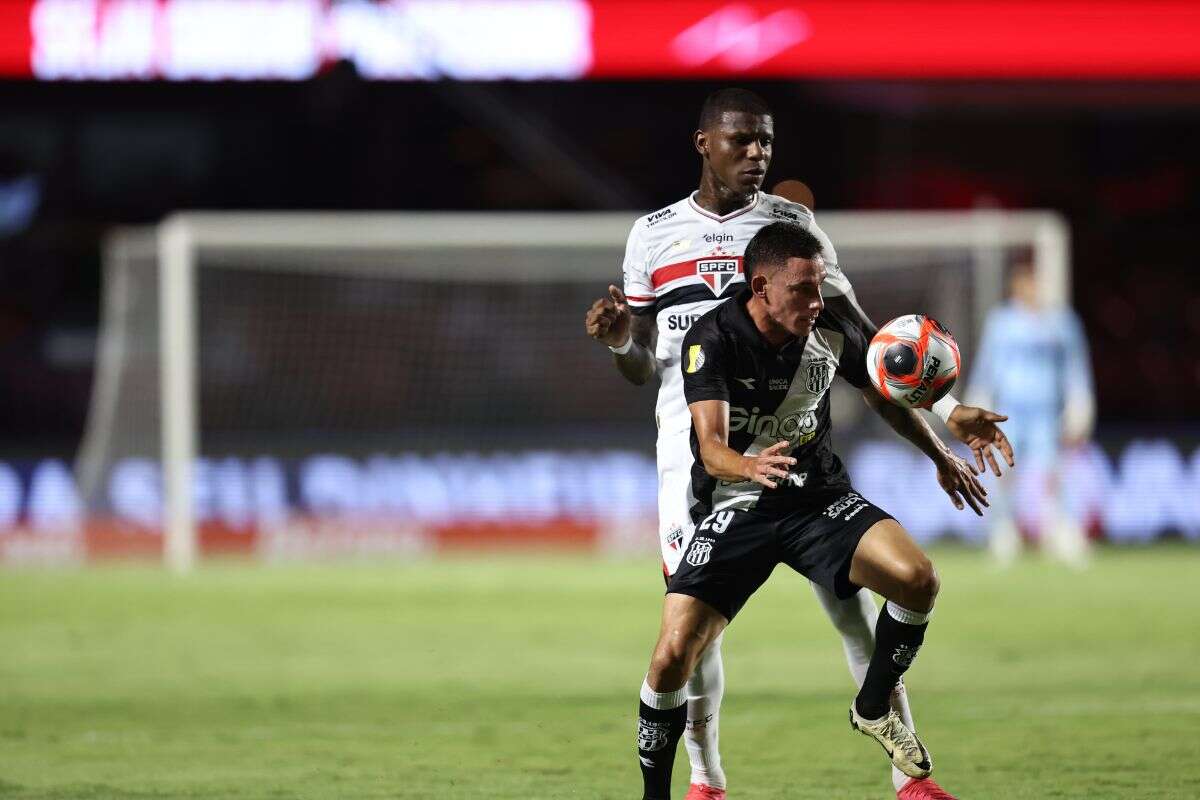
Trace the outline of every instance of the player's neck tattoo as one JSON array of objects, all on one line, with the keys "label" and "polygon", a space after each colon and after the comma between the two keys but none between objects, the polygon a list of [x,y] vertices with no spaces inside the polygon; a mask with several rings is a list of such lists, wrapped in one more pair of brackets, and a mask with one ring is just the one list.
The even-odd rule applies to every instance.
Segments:
[{"label": "player's neck tattoo", "polygon": [[701,179],[696,196],[696,203],[702,208],[718,216],[726,216],[751,204],[757,197],[758,189],[747,193],[738,193],[719,181],[714,174],[706,170]]}]

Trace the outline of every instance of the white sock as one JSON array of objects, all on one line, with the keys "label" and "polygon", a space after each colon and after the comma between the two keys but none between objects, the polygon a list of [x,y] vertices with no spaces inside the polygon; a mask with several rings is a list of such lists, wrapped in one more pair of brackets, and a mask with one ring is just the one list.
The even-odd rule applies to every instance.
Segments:
[{"label": "white sock", "polygon": [[840,634],[847,663],[856,688],[861,688],[874,650],[874,633],[878,612],[873,596],[868,590],[861,590],[848,600],[839,600],[833,593],[810,581],[812,589],[834,626]]},{"label": "white sock", "polygon": [[1013,514],[1014,496],[1017,486],[1010,473],[1006,473],[990,487],[989,496],[990,507],[988,511],[988,549],[995,564],[1003,569],[1013,566],[1020,554],[1022,547],[1021,536]]},{"label": "white sock", "polygon": [[1089,545],[1085,530],[1078,520],[1066,513],[1057,492],[1051,492],[1045,499],[1042,528],[1043,544],[1054,558],[1073,568],[1082,569],[1088,565],[1089,555]]},{"label": "white sock", "polygon": [[694,673],[686,687],[688,694],[688,712],[684,740],[691,766],[691,782],[722,789],[726,788],[726,778],[721,763],[718,743],[719,733],[718,727],[720,707],[724,689],[723,662],[721,656],[722,633],[709,646],[702,655]]},{"label": "white sock", "polygon": [[[810,581],[813,591],[841,636],[848,667],[857,688],[861,688],[874,648],[874,633],[878,612],[873,596],[868,590],[862,589],[854,596],[846,600],[838,600],[834,594]],[[906,691],[902,681],[891,694],[891,705],[907,727],[915,731]],[[892,784],[897,792],[911,779],[897,768],[891,767]]]},{"label": "white sock", "polygon": [[995,564],[1004,568],[1011,567],[1018,559],[1022,545],[1019,530],[1012,518],[999,515],[990,522],[988,545],[990,554]]},{"label": "white sock", "polygon": [[[892,709],[896,711],[904,725],[916,734],[915,723],[912,716],[905,685],[902,679],[893,690],[890,701]],[[893,766],[891,770],[894,789],[898,792],[911,778]]]},{"label": "white sock", "polygon": [[669,710],[677,708],[685,703],[687,699],[687,691],[686,686],[670,692],[656,692],[648,685],[648,680],[644,680],[640,693],[640,699],[649,707],[658,710]]},{"label": "white sock", "polygon": [[885,604],[886,611],[891,618],[901,623],[908,625],[922,625],[928,623],[931,618],[933,609],[923,612],[919,612],[908,609],[901,606],[892,601],[888,600]]}]

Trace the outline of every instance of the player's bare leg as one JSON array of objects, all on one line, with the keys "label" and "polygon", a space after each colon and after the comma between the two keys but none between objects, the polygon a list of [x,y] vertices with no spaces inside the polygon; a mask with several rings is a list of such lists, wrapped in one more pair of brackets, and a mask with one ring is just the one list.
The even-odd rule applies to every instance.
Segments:
[{"label": "player's bare leg", "polygon": [[898,522],[888,519],[875,523],[860,540],[851,563],[850,581],[883,595],[888,601],[879,617],[875,633],[876,644],[861,688],[851,708],[850,716],[853,727],[876,740],[887,752],[894,766],[912,778],[926,778],[932,770],[932,759],[919,739],[890,706],[893,690],[919,651],[939,587],[937,575],[930,561]]},{"label": "player's bare leg", "polygon": [[721,634],[727,623],[726,618],[706,603],[687,595],[668,593],[664,601],[662,623],[648,672],[640,693],[638,743],[638,752],[644,784],[644,800],[669,800],[671,775],[676,749],[685,727],[687,710],[687,690],[685,685],[705,650]]}]

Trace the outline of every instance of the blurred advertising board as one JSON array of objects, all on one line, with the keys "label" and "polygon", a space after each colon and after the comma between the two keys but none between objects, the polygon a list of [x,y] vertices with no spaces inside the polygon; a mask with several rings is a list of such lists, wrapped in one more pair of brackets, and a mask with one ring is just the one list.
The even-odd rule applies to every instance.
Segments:
[{"label": "blurred advertising board", "polygon": [[[292,460],[267,456],[200,459],[195,468],[195,497],[203,552],[255,555],[267,559],[396,555],[467,549],[556,548],[654,554],[656,545],[656,475],[652,455],[640,451],[572,451],[382,454],[361,457],[324,453]],[[0,563],[61,563],[117,556],[156,556],[160,551],[161,477],[158,463],[139,459],[120,461],[110,473],[106,489],[111,514],[105,519],[87,518],[69,464],[57,458],[34,461],[0,461]],[[1200,447],[1181,445],[1169,438],[1134,438],[1093,444],[1069,455],[1060,474],[1068,508],[1082,517],[1094,534],[1118,543],[1142,543],[1167,535],[1200,541]],[[905,443],[889,439],[863,439],[845,450],[857,489],[900,519],[920,542],[949,537],[979,543],[986,535],[985,520],[954,509],[937,486],[928,460]],[[1016,493],[1023,507],[1029,502],[1018,486]]]},{"label": "blurred advertising board", "polygon": [[0,76],[54,80],[304,80],[339,62],[350,63],[363,78],[387,80],[568,80],[593,78],[746,77],[1026,78],[1069,77],[1165,79],[1200,76],[1200,11],[1192,1],[1082,3],[1045,0],[969,0],[962,2],[855,0],[645,3],[640,0],[295,0],[7,0],[0,5]]}]

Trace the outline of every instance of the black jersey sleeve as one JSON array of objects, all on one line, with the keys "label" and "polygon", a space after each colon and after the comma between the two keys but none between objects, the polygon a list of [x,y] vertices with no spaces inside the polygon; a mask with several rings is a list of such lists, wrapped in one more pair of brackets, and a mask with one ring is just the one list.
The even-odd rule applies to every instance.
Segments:
[{"label": "black jersey sleeve", "polygon": [[685,399],[688,404],[705,400],[729,400],[727,369],[728,365],[727,343],[712,323],[715,314],[711,313],[692,326],[684,339],[682,351],[681,366],[683,377]]},{"label": "black jersey sleeve", "polygon": [[857,388],[865,388],[869,382],[866,356],[869,345],[869,341],[861,324],[857,321],[839,315],[837,321],[844,338],[842,351],[836,372]]}]

